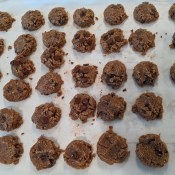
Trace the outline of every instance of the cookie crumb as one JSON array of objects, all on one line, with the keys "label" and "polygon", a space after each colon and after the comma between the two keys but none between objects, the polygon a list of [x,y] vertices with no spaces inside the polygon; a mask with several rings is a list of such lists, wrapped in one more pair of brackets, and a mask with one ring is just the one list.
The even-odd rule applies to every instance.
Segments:
[{"label": "cookie crumb", "polygon": [[101,64],[101,62],[98,63]]},{"label": "cookie crumb", "polygon": [[72,66],[74,63],[75,62],[71,62]]},{"label": "cookie crumb", "polygon": [[162,36],[159,37],[162,38]]},{"label": "cookie crumb", "polygon": [[9,73],[6,73],[6,75],[9,75]]},{"label": "cookie crumb", "polygon": [[95,119],[92,119],[92,121],[95,121]]},{"label": "cookie crumb", "polygon": [[94,123],[91,123],[92,126]]},{"label": "cookie crumb", "polygon": [[157,35],[158,33],[159,32],[154,33]]},{"label": "cookie crumb", "polygon": [[98,20],[100,18],[96,17],[95,16],[95,20]]},{"label": "cookie crumb", "polygon": [[123,92],[126,92],[128,90],[125,88],[124,87]]},{"label": "cookie crumb", "polygon": [[8,51],[12,49],[12,46],[9,45],[8,47]]},{"label": "cookie crumb", "polygon": [[28,78],[31,80],[33,80],[33,78]]},{"label": "cookie crumb", "polygon": [[20,134],[23,135],[24,135],[24,131],[23,133]]},{"label": "cookie crumb", "polygon": [[167,35],[167,32],[164,34]]},{"label": "cookie crumb", "polygon": [[62,96],[61,99],[64,99],[64,96]]},{"label": "cookie crumb", "polygon": [[65,53],[66,57],[69,53]]}]

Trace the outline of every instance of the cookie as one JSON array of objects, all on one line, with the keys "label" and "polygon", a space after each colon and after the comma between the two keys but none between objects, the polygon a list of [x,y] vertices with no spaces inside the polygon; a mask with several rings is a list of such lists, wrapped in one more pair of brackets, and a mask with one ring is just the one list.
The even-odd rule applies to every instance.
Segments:
[{"label": "cookie", "polygon": [[46,103],[41,105],[40,105],[36,107],[34,112],[32,116],[32,121],[35,125],[36,123],[36,128],[44,130],[47,130],[52,128],[56,126],[59,121],[61,117],[61,112],[60,108],[56,107],[53,103]]},{"label": "cookie", "polygon": [[148,50],[154,47],[155,47],[155,34],[151,33],[152,32],[145,30],[147,29],[137,29],[134,33],[133,30],[129,38],[129,41],[130,45],[134,48],[132,49],[138,52],[141,52],[142,55],[145,55]]},{"label": "cookie", "polygon": [[5,135],[7,136],[0,137],[0,163],[5,164],[18,164],[21,157],[24,151],[23,148],[23,144],[21,143],[20,142],[18,137],[17,136]]},{"label": "cookie", "polygon": [[168,163],[169,157],[169,153],[166,144],[160,139],[160,135],[152,134],[148,134],[146,135],[142,135],[139,139],[139,143],[137,143],[136,148],[136,154],[139,160],[145,165],[151,167],[158,168],[162,167],[166,164]]},{"label": "cookie", "polygon": [[89,52],[90,52],[94,50],[96,46],[96,39],[94,34],[92,34],[88,31],[83,30],[79,30],[74,36],[73,40],[72,38],[73,48],[77,51],[82,53]]},{"label": "cookie", "polygon": [[41,26],[45,24],[45,20],[44,20],[43,16],[40,11],[36,10],[31,10],[27,11],[23,16],[22,15],[21,22],[23,29],[30,31],[34,31],[39,29]]},{"label": "cookie", "polygon": [[123,6],[124,5],[118,4],[112,4],[108,6],[104,11],[104,18],[105,22],[111,25],[118,25],[124,22],[128,17]]},{"label": "cookie", "polygon": [[64,32],[60,32],[55,30],[50,30],[50,31],[42,33],[42,37],[43,43],[45,46],[49,48],[50,47],[54,47],[61,48],[66,44],[66,40],[65,38],[66,34]]},{"label": "cookie", "polygon": [[124,38],[123,31],[120,29],[114,29],[110,30],[102,35],[100,41],[101,46],[104,53],[107,54],[120,52],[120,50],[123,46],[127,45],[128,42],[127,39]]},{"label": "cookie", "polygon": [[0,130],[9,132],[10,131],[11,131],[20,127],[23,123],[23,119],[21,115],[19,113],[12,109],[4,108],[2,109],[0,109]]},{"label": "cookie", "polygon": [[172,4],[172,5],[169,10],[169,16],[174,22],[175,20],[175,4]]},{"label": "cookie", "polygon": [[170,46],[170,48],[174,49],[175,47],[175,34],[174,32],[172,39],[172,43],[168,46]]},{"label": "cookie", "polygon": [[126,108],[126,103],[124,99],[124,98],[118,96],[114,93],[110,93],[110,94],[105,95],[101,97],[99,103],[97,105],[97,117],[100,117],[102,120],[107,121],[112,121],[116,119],[122,119],[124,115]]},{"label": "cookie", "polygon": [[0,72],[0,81],[3,76],[2,72]]},{"label": "cookie", "polygon": [[95,99],[87,94],[83,93],[82,93],[75,95],[71,101],[70,102],[70,108],[71,110],[69,114],[73,121],[74,120],[80,119],[83,123],[87,122],[88,118],[93,117],[94,117],[96,108],[96,103]]},{"label": "cookie", "polygon": [[29,84],[29,83],[26,82],[22,80],[15,80],[11,79],[3,88],[3,94],[4,98],[7,98],[5,99],[12,102],[16,102],[24,100],[30,97],[30,96],[32,92],[32,90]]},{"label": "cookie", "polygon": [[0,56],[3,54],[5,46],[4,40],[2,39],[0,39]]},{"label": "cookie", "polygon": [[53,167],[56,163],[57,159],[59,158],[62,151],[59,146],[56,146],[54,142],[43,136],[41,136],[35,144],[31,147],[30,152],[30,157],[31,161],[38,171],[39,170],[50,168]]},{"label": "cookie", "polygon": [[142,87],[146,85],[149,85],[154,86],[155,82],[158,77],[159,73],[157,65],[152,62],[148,61],[143,61],[139,63],[134,67],[133,73],[132,75],[135,81],[138,85]]},{"label": "cookie", "polygon": [[95,24],[94,17],[94,13],[91,9],[82,8],[75,10],[75,11],[73,15],[73,17],[74,23],[80,27],[84,28],[86,27],[90,27],[90,26]]},{"label": "cookie", "polygon": [[174,83],[175,81],[175,63],[171,66],[170,71],[170,76]]},{"label": "cookie", "polygon": [[137,6],[134,10],[133,15],[135,20],[143,24],[144,23],[150,23],[155,21],[158,20],[159,16],[159,14],[155,6],[152,4],[148,2],[143,2],[143,3]]},{"label": "cookie", "polygon": [[24,34],[22,35],[21,35],[15,40],[14,45],[15,53],[19,55],[19,54],[24,56],[25,57],[30,56],[34,51],[35,53],[37,45],[36,40],[32,35],[28,34]]},{"label": "cookie", "polygon": [[97,143],[97,154],[100,159],[110,165],[117,163],[121,163],[125,161],[128,157],[130,153],[128,150],[127,140],[124,138],[118,135],[114,132],[113,133],[112,127],[109,127],[109,130],[102,134],[99,139]]},{"label": "cookie", "polygon": [[66,148],[65,152],[63,156],[66,163],[70,166],[76,169],[84,169],[90,166],[90,164],[92,161],[94,156],[93,154],[93,150],[92,146],[88,143],[82,140],[75,140],[70,143],[69,144]]},{"label": "cookie", "polygon": [[50,46],[52,47],[47,48],[43,53],[41,56],[41,61],[50,71],[54,71],[53,70],[61,67],[64,63],[64,55],[65,55],[64,51],[61,50],[61,49],[54,47]]},{"label": "cookie", "polygon": [[96,66],[91,66],[88,64],[83,64],[85,65],[80,66],[82,65],[77,65],[73,68],[72,72],[72,76],[75,83],[75,87],[79,87],[84,88],[89,87],[94,84],[96,77],[98,73],[97,68]]},{"label": "cookie", "polygon": [[7,31],[12,27],[12,23],[16,20],[13,18],[12,17],[9,13],[0,11],[0,31]]},{"label": "cookie", "polygon": [[127,76],[126,69],[125,65],[121,62],[117,60],[116,60],[108,62],[105,66],[104,65],[103,72],[101,78],[102,82],[106,83],[109,86],[113,89],[119,89],[123,83],[127,81]]},{"label": "cookie", "polygon": [[11,66],[12,73],[17,77],[21,79],[23,79],[27,78],[27,77],[35,72],[35,68],[34,63],[30,60],[22,56],[19,57],[18,55],[15,59],[10,62]]},{"label": "cookie", "polygon": [[50,22],[51,23],[55,26],[63,26],[67,24],[68,20],[68,15],[64,8],[62,7],[56,7],[58,8],[53,8],[49,13],[48,18]]},{"label": "cookie", "polygon": [[149,93],[144,93],[139,96],[136,100],[135,104],[132,107],[132,111],[148,121],[151,120],[161,119],[163,116],[163,111],[162,98],[160,96],[156,96],[154,93],[148,92]]},{"label": "cookie", "polygon": [[59,74],[53,72],[49,72],[47,73],[40,78],[38,82],[36,87],[34,88],[36,89],[43,95],[49,95],[55,93],[59,96],[62,94],[61,87],[63,83],[64,83]]}]

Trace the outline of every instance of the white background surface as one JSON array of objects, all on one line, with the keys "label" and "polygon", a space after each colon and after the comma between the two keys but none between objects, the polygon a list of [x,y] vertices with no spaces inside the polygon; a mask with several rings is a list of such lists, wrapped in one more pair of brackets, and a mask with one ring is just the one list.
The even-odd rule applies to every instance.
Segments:
[{"label": "white background surface", "polygon": [[[122,2],[129,17],[122,25],[116,26],[124,30],[125,38],[128,38],[132,29],[145,28],[155,33],[158,32],[155,42],[157,46],[149,51],[145,57],[133,51],[129,45],[121,49],[121,53],[109,55],[105,57],[102,53],[99,41],[102,34],[110,29],[115,28],[106,24],[103,20],[103,11],[109,4],[121,1],[103,0],[62,0],[37,0],[30,0],[26,1],[18,0],[0,0],[0,11],[7,11],[16,19],[11,29],[7,32],[0,32],[0,38],[5,38],[6,47],[5,52],[0,59],[0,69],[4,75],[0,83],[0,108],[12,107],[22,113],[24,120],[24,124],[18,129],[10,133],[19,136],[24,145],[24,153],[18,165],[4,165],[0,164],[0,175],[36,175],[44,175],[48,174],[53,175],[76,175],[93,175],[97,174],[104,175],[114,174],[119,175],[147,175],[151,174],[160,175],[172,175],[175,171],[175,114],[175,86],[171,81],[169,77],[169,68],[175,61],[174,55],[175,51],[168,48],[172,40],[172,36],[174,32],[175,23],[168,18],[168,11],[173,1],[160,0],[148,1],[153,3],[159,12],[160,16],[158,21],[148,25],[140,24],[133,20],[132,12],[137,4],[142,2],[138,0],[127,1],[123,0]],[[73,139],[83,139],[92,144],[94,148],[94,152],[96,152],[96,144],[101,134],[107,130],[109,125],[113,125],[114,131],[128,140],[130,155],[129,159],[123,163],[110,166],[103,162],[96,156],[88,169],[82,170],[76,170],[68,166],[64,161],[61,155],[54,167],[37,172],[30,160],[29,155],[29,151],[32,145],[36,142],[38,137],[43,134],[56,140],[63,150]],[[18,36],[25,33],[31,33],[37,40],[38,46],[36,52],[29,58],[34,61],[36,68],[36,72],[31,76],[33,80],[26,79],[31,85],[33,89],[32,97],[24,101],[15,103],[10,103],[4,99],[2,91],[3,87],[11,78],[16,78],[12,75],[9,62],[15,57],[14,49],[8,51],[8,45],[12,45]],[[49,70],[40,63],[40,57],[45,48],[42,42],[42,33],[51,29],[57,29],[66,33],[67,43],[63,49],[69,55],[65,57],[65,65],[60,69],[55,70],[61,74],[65,84],[62,86],[64,99],[56,96],[56,94],[48,96],[42,96],[34,89],[39,78]],[[91,118],[88,123],[82,124],[78,121],[72,121],[69,116],[69,102],[75,94],[82,92],[86,92],[93,96],[98,101],[100,97],[112,91],[125,98],[127,105],[127,109],[123,120],[119,121],[107,122],[97,119],[93,123]],[[160,134],[162,139],[166,142],[170,153],[169,163],[165,167],[158,169],[149,168],[142,165],[137,159],[135,155],[135,145],[139,136],[148,133],[153,133]],[[92,53],[82,54],[73,50],[71,41],[74,35],[80,28],[73,24],[72,16],[75,9],[81,7],[91,8],[99,19],[95,24],[87,29],[96,35],[96,49]],[[142,93],[148,91],[152,91],[161,96],[163,99],[164,112],[162,120],[148,122],[140,118],[131,112],[131,108],[134,103],[136,98]],[[62,109],[62,117],[58,125],[52,129],[45,131],[38,130],[30,120],[36,106],[52,101]],[[117,59],[125,63],[128,75],[128,81],[118,90],[112,90],[100,82],[100,78],[104,65],[108,62]],[[145,87],[143,88],[137,87],[132,78],[132,71],[134,66],[139,62],[144,60],[150,60],[154,62],[158,65],[160,75],[156,84],[154,87]],[[98,75],[95,83],[92,87],[84,89],[75,88],[71,76],[71,69],[77,64],[83,64],[88,63],[98,66]],[[33,32],[23,31],[21,24],[21,17],[26,11],[38,9],[44,15],[45,21],[45,25],[38,30]],[[65,7],[69,15],[69,21],[67,25],[63,27],[53,27],[48,20],[48,14],[52,8],[60,6]],[[6,135],[6,132],[0,132],[0,135]],[[74,61],[74,65],[70,65],[70,61]],[[126,88],[127,92],[121,91]],[[20,134],[24,132],[24,136]]]}]

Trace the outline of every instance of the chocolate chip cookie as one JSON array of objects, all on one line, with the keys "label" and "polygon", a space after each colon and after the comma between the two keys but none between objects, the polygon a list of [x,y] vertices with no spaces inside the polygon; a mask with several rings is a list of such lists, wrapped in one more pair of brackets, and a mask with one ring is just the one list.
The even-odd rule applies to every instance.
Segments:
[{"label": "chocolate chip cookie", "polygon": [[29,98],[32,92],[32,90],[29,84],[29,83],[26,82],[22,80],[15,80],[11,79],[3,88],[3,93],[4,99],[5,97],[8,101],[15,102],[21,101],[26,99]]},{"label": "chocolate chip cookie", "polygon": [[103,69],[103,72],[101,77],[102,81],[103,82],[107,84],[109,86],[113,88],[111,89],[116,89],[120,88],[123,83],[127,81],[127,76],[126,69],[125,65],[121,62],[117,60],[113,60],[115,61],[111,61],[107,63]]},{"label": "chocolate chip cookie", "polygon": [[120,52],[120,50],[123,46],[127,45],[128,42],[127,39],[124,38],[123,31],[120,29],[114,29],[110,30],[102,35],[100,41],[101,46],[104,53],[107,54]]},{"label": "chocolate chip cookie", "polygon": [[63,26],[67,24],[68,20],[68,15],[64,8],[62,7],[55,7],[57,8],[53,8],[49,13],[48,18],[51,23],[55,26]]},{"label": "chocolate chip cookie", "polygon": [[114,132],[113,133],[112,127],[109,127],[109,130],[102,134],[99,139],[97,143],[97,154],[100,159],[110,165],[114,164],[115,163],[121,163],[125,161],[128,157],[130,152],[128,151],[128,147],[126,139],[118,135]]},{"label": "chocolate chip cookie", "polygon": [[5,44],[3,39],[0,39],[0,56],[3,54],[4,50]]},{"label": "chocolate chip cookie", "polygon": [[134,67],[133,74],[134,75],[132,75],[135,81],[138,85],[142,87],[146,85],[149,85],[154,86],[156,80],[159,74],[158,68],[157,65],[152,62],[148,61],[143,61],[139,63]]},{"label": "chocolate chip cookie", "polygon": [[75,95],[71,101],[70,102],[70,106],[71,110],[69,114],[73,121],[74,120],[80,119],[83,123],[87,122],[88,118],[93,117],[94,117],[96,108],[96,103],[95,99],[87,94],[82,93],[80,94]]},{"label": "chocolate chip cookie", "polygon": [[100,99],[99,103],[97,105],[97,117],[99,117],[103,120],[106,121],[112,121],[116,119],[122,119],[124,115],[126,108],[126,101],[125,103],[124,98],[118,96],[114,93],[110,93],[110,94],[102,96]]},{"label": "chocolate chip cookie", "polygon": [[63,83],[64,83],[59,74],[53,72],[49,72],[47,73],[40,78],[35,89],[36,89],[43,95],[49,95],[55,93],[59,96],[62,94],[61,87]]},{"label": "chocolate chip cookie", "polygon": [[12,27],[12,23],[16,20],[13,18],[12,17],[9,13],[0,11],[0,31],[7,31]]},{"label": "chocolate chip cookie", "polygon": [[19,57],[18,55],[15,59],[10,62],[11,66],[12,73],[17,77],[21,79],[23,79],[27,78],[27,77],[35,72],[35,68],[34,63],[30,60],[22,56]]},{"label": "chocolate chip cookie", "polygon": [[133,15],[135,20],[141,23],[150,23],[155,21],[159,18],[159,14],[155,6],[152,4],[148,2],[143,2],[143,3],[137,6],[134,10]]},{"label": "chocolate chip cookie", "polygon": [[172,39],[172,43],[168,46],[170,46],[170,48],[174,49],[175,47],[175,34],[174,32]]},{"label": "chocolate chip cookie", "polygon": [[90,166],[90,164],[92,161],[94,156],[93,154],[93,150],[92,146],[88,143],[82,140],[75,140],[71,142],[66,148],[64,155],[63,154],[65,162],[70,166],[76,169],[84,169]]},{"label": "chocolate chip cookie", "polygon": [[124,22],[122,21],[125,21],[128,17],[123,6],[124,5],[118,4],[112,4],[108,6],[104,11],[104,19],[108,24],[113,25],[118,25],[122,23]]},{"label": "chocolate chip cookie", "polygon": [[50,31],[42,33],[42,37],[43,43],[45,46],[49,48],[50,47],[54,47],[61,48],[66,44],[66,40],[65,38],[66,34],[64,32],[60,32],[55,30],[50,30]]},{"label": "chocolate chip cookie", "polygon": [[174,83],[175,81],[175,63],[171,66],[170,71],[170,76]]},{"label": "chocolate chip cookie", "polygon": [[30,152],[30,158],[33,164],[36,168],[38,170],[46,169],[49,168],[53,167],[56,163],[57,160],[62,152],[62,151],[59,146],[56,146],[54,142],[51,140],[43,136],[41,136],[35,144],[31,147]]},{"label": "chocolate chip cookie", "polygon": [[145,55],[148,50],[154,47],[155,47],[155,34],[151,33],[152,32],[145,30],[147,29],[137,29],[134,33],[133,30],[129,38],[129,42],[132,47],[133,45],[133,50],[138,51],[136,52],[141,52],[142,55]]},{"label": "chocolate chip cookie", "polygon": [[63,51],[60,49],[56,47],[52,47],[52,46],[48,48],[43,52],[43,54],[41,56],[41,61],[50,71],[54,71],[53,70],[61,67],[64,63],[64,55],[65,55],[64,51]]},{"label": "chocolate chip cookie", "polygon": [[139,160],[145,165],[151,167],[159,167],[159,168],[164,166],[164,165],[168,163],[169,157],[169,153],[166,144],[160,139],[160,135],[152,134],[148,134],[146,135],[142,135],[139,139],[139,143],[137,143],[136,148],[136,154]]},{"label": "chocolate chip cookie", "polygon": [[79,87],[84,88],[88,87],[94,84],[96,77],[98,73],[97,68],[96,66],[91,66],[88,64],[83,64],[85,65],[80,66],[82,65],[77,65],[73,68],[72,73],[73,79],[75,83],[75,87]]},{"label": "chocolate chip cookie", "polygon": [[23,144],[21,143],[20,142],[18,137],[17,136],[5,135],[7,136],[0,137],[0,163],[5,164],[18,164],[21,157],[24,151],[23,150]]},{"label": "chocolate chip cookie", "polygon": [[76,51],[84,53],[86,52],[90,52],[95,49],[96,44],[96,40],[95,35],[90,33],[89,31],[81,30],[79,31],[75,34],[73,40],[72,38],[73,47]]},{"label": "chocolate chip cookie", "polygon": [[75,11],[73,15],[73,17],[74,23],[80,27],[84,28],[86,27],[90,27],[90,26],[95,24],[94,19],[94,13],[91,9],[82,8],[75,10]]},{"label": "chocolate chip cookie", "polygon": [[30,56],[34,51],[35,53],[37,45],[36,40],[32,35],[28,34],[24,34],[22,35],[21,35],[15,40],[14,45],[15,53],[19,55],[20,54],[24,56],[25,57]]},{"label": "chocolate chip cookie", "polygon": [[132,107],[132,111],[135,113],[136,113],[141,117],[147,120],[152,120],[161,119],[163,116],[163,111],[162,98],[160,96],[156,96],[154,93],[148,92],[149,93],[144,93],[139,96],[139,98],[137,98],[135,103]]},{"label": "chocolate chip cookie", "polygon": [[174,22],[175,20],[175,3],[173,4],[172,5],[169,10],[169,16]]},{"label": "chocolate chip cookie", "polygon": [[60,108],[56,107],[53,103],[46,103],[41,105],[40,105],[36,107],[34,112],[32,116],[32,121],[35,125],[36,123],[36,128],[44,130],[47,130],[52,128],[56,126],[59,121],[61,117],[61,112]]},{"label": "chocolate chip cookie", "polygon": [[44,20],[43,16],[40,11],[36,10],[31,10],[27,11],[23,16],[22,15],[21,22],[23,29],[30,31],[34,31],[39,29],[41,26],[45,24],[45,20]]},{"label": "chocolate chip cookie", "polygon": [[0,130],[9,132],[10,131],[11,131],[20,127],[23,123],[23,119],[21,115],[19,113],[12,109],[4,108],[2,109],[0,109]]}]

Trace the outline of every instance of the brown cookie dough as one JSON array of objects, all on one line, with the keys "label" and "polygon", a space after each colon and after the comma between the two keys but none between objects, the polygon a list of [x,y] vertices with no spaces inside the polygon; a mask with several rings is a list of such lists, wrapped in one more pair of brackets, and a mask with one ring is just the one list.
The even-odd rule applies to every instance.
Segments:
[{"label": "brown cookie dough", "polygon": [[75,10],[75,11],[73,15],[73,17],[74,23],[80,27],[84,28],[86,27],[90,27],[90,26],[95,24],[94,17],[94,13],[91,9],[82,8]]},{"label": "brown cookie dough", "polygon": [[63,83],[64,83],[59,74],[53,72],[49,72],[47,73],[40,78],[37,84],[36,88],[41,94],[45,95],[49,95],[55,93],[59,96],[62,94],[61,87]]},{"label": "brown cookie dough", "polygon": [[169,16],[174,22],[175,20],[175,3],[173,4],[172,5],[169,10]]},{"label": "brown cookie dough", "polygon": [[134,75],[132,75],[136,83],[140,86],[149,85],[153,86],[154,85],[157,78],[159,74],[158,68],[157,65],[152,62],[148,61],[143,61],[139,63],[134,67],[133,74]]},{"label": "brown cookie dough", "polygon": [[136,52],[141,52],[143,56],[144,55],[145,55],[147,51],[151,48],[155,47],[155,34],[151,33],[152,32],[145,30],[147,29],[137,29],[134,33],[133,30],[129,38],[129,42],[132,47],[133,45],[133,50],[138,51]]},{"label": "brown cookie dough", "polygon": [[174,83],[175,81],[175,63],[171,66],[170,71],[170,76]]},{"label": "brown cookie dough", "polygon": [[46,169],[49,168],[53,167],[56,163],[57,160],[62,152],[62,151],[59,146],[56,146],[54,142],[43,136],[41,136],[35,144],[31,147],[30,152],[30,158],[33,164],[36,168],[38,170]]},{"label": "brown cookie dough", "polygon": [[90,166],[90,164],[92,161],[94,156],[93,154],[93,150],[92,146],[88,143],[82,140],[74,140],[68,145],[63,156],[64,156],[64,159],[68,165],[74,168],[79,169],[84,169]]},{"label": "brown cookie dough", "polygon": [[96,66],[91,66],[87,64],[82,65],[84,66],[78,65],[77,65],[73,68],[72,73],[73,79],[75,83],[75,87],[79,87],[84,88],[88,87],[94,84],[96,77],[98,73],[97,68]]},{"label": "brown cookie dough", "polygon": [[126,69],[125,65],[121,62],[117,60],[113,60],[115,61],[111,61],[107,63],[103,69],[103,73],[101,77],[102,81],[102,82],[106,83],[106,84],[114,89],[116,89],[120,88],[123,83],[127,81],[127,76]]},{"label": "brown cookie dough", "polygon": [[64,51],[61,50],[61,49],[54,47],[50,47],[46,49],[41,56],[41,61],[48,69],[52,71],[53,70],[57,68],[59,68],[63,65],[64,61],[64,58],[63,58],[65,54]]},{"label": "brown cookie dough", "polygon": [[174,49],[175,47],[175,34],[174,32],[172,39],[172,43],[170,44],[170,48]]},{"label": "brown cookie dough", "polygon": [[45,24],[45,20],[44,20],[43,16],[40,11],[36,10],[32,11],[31,10],[27,11],[23,16],[22,15],[21,22],[23,29],[30,31],[34,31],[39,29],[41,26]]},{"label": "brown cookie dough", "polygon": [[128,17],[123,6],[124,5],[118,4],[112,4],[108,6],[104,11],[104,18],[107,23],[111,25],[118,25],[122,23],[124,22],[122,21],[125,21]]},{"label": "brown cookie dough", "polygon": [[96,40],[95,35],[90,33],[89,31],[81,30],[79,31],[75,34],[73,39],[72,40],[73,45],[75,50],[79,52],[85,53],[86,52],[90,52],[95,49],[96,44]]},{"label": "brown cookie dough", "polygon": [[112,127],[109,127],[109,130],[102,134],[99,139],[97,145],[97,154],[101,160],[105,162],[110,165],[114,164],[115,163],[120,163],[124,162],[129,155],[128,147],[126,139],[118,135],[114,132],[113,133]]},{"label": "brown cookie dough", "polygon": [[17,164],[19,163],[19,159],[20,159],[24,151],[23,150],[23,144],[21,143],[20,142],[18,137],[16,136],[7,135],[7,136],[0,137],[0,163],[5,164]]},{"label": "brown cookie dough", "polygon": [[71,110],[69,114],[73,121],[74,120],[80,119],[83,123],[87,122],[88,118],[93,117],[95,114],[96,107],[96,103],[95,99],[87,94],[82,93],[80,94],[75,95],[71,101],[70,102],[70,106]]},{"label": "brown cookie dough", "polygon": [[3,39],[0,39],[0,56],[3,54],[4,50],[5,44]]},{"label": "brown cookie dough", "polygon": [[154,5],[149,3],[150,2],[143,2],[143,3],[137,6],[134,10],[133,15],[135,20],[141,23],[148,23],[156,21],[159,17],[159,14]]},{"label": "brown cookie dough", "polygon": [[150,120],[161,119],[163,114],[163,110],[162,99],[160,96],[156,96],[154,93],[148,92],[150,93],[144,93],[139,96],[139,98],[137,98],[135,103],[132,108],[132,110],[133,112],[138,114],[141,117],[147,120]]},{"label": "brown cookie dough", "polygon": [[26,99],[29,98],[32,92],[32,90],[29,84],[29,83],[26,82],[22,80],[15,80],[11,79],[3,88],[3,95],[8,101],[15,102],[21,101]]},{"label": "brown cookie dough", "polygon": [[62,48],[66,43],[66,37],[65,39],[66,34],[64,32],[60,32],[55,30],[50,30],[50,31],[42,33],[42,37],[43,43],[47,48],[48,46],[48,48],[52,46],[53,47]]},{"label": "brown cookie dough", "polygon": [[100,41],[101,46],[104,53],[107,54],[120,52],[120,49],[128,43],[127,39],[124,38],[123,31],[120,29],[114,29],[110,30],[102,35]]},{"label": "brown cookie dough", "polygon": [[166,144],[160,139],[160,135],[152,134],[148,134],[146,135],[142,135],[139,139],[139,143],[137,143],[136,148],[136,154],[140,161],[145,165],[152,167],[162,167],[166,164],[168,163],[169,157],[169,153]]},{"label": "brown cookie dough", "polygon": [[0,110],[0,130],[9,132],[10,131],[11,131],[20,127],[23,123],[23,119],[19,113],[12,109],[4,108]]},{"label": "brown cookie dough", "polygon": [[9,13],[0,11],[0,31],[7,31],[12,27],[12,23],[15,21],[14,17],[13,19]]},{"label": "brown cookie dough", "polygon": [[44,103],[46,104],[39,105],[39,106],[35,108],[35,111],[32,116],[32,122],[36,124],[36,128],[44,130],[47,130],[52,128],[57,125],[57,124],[59,121],[61,117],[61,112],[60,108],[56,107],[53,103]]},{"label": "brown cookie dough", "polygon": [[68,20],[68,15],[64,8],[60,7],[56,7],[58,8],[53,8],[50,12],[48,16],[49,21],[55,26],[63,26],[67,24]]},{"label": "brown cookie dough", "polygon": [[110,93],[110,94],[102,96],[100,99],[99,103],[97,105],[97,117],[100,117],[102,120],[107,121],[112,121],[116,119],[122,119],[124,115],[126,108],[126,103],[123,98],[116,95],[114,94],[116,93]]},{"label": "brown cookie dough", "polygon": [[15,59],[10,62],[11,66],[12,73],[17,77],[21,79],[27,78],[27,77],[35,72],[35,68],[34,63],[30,60],[22,56],[24,58],[21,58],[21,55],[19,59],[18,57],[18,55]]},{"label": "brown cookie dough", "polygon": [[21,35],[15,40],[14,45],[15,52],[16,54],[20,54],[26,57],[26,56],[30,56],[32,53],[36,51],[36,49],[37,45],[36,40],[32,35],[28,34],[24,34],[22,35]]}]

